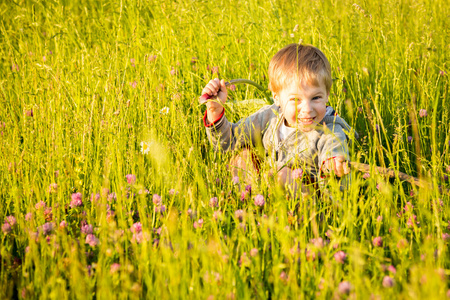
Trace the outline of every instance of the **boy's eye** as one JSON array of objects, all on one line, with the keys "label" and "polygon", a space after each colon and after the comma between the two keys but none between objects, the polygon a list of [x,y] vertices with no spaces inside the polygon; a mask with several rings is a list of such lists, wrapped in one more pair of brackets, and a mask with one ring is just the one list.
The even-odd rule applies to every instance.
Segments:
[{"label": "boy's eye", "polygon": [[322,97],[318,96],[315,96],[315,98],[314,96],[312,100],[318,100]]}]

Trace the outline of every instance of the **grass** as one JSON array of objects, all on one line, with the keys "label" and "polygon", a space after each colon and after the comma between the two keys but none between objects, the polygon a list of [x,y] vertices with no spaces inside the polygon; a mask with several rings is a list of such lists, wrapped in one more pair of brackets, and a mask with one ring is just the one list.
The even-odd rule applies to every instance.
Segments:
[{"label": "grass", "polygon": [[[1,236],[1,298],[230,298],[370,298],[448,298],[450,263],[448,248],[450,228],[449,187],[450,162],[449,61],[449,4],[445,1],[294,1],[78,1],[24,1],[0,3],[0,150],[0,219],[4,227]],[[286,44],[300,41],[319,47],[330,60],[334,80],[329,104],[361,134],[352,145],[352,160],[397,170],[428,180],[434,188],[420,189],[396,179],[386,179],[372,172],[367,180],[359,172],[352,172],[352,187],[342,194],[332,189],[332,197],[292,199],[264,179],[252,186],[252,195],[241,201],[242,185],[235,185],[225,167],[229,154],[215,153],[208,143],[201,119],[205,110],[197,103],[203,87],[211,78],[247,78],[266,86],[269,59]],[[227,109],[228,118],[235,121],[260,108],[260,103],[239,101],[265,97],[256,88],[238,84]],[[81,227],[90,223],[95,238],[90,246]],[[261,210],[252,203],[256,194],[265,196],[265,205]],[[81,193],[83,206],[70,206],[73,193]],[[343,264],[334,259],[337,251],[345,251],[346,259]],[[8,233],[7,226],[7,216],[14,216],[17,222]],[[149,154],[140,153],[142,140],[149,144]],[[218,197],[218,207],[208,205],[211,197]],[[344,293],[342,282],[351,283],[349,294]],[[136,175],[136,182],[127,183],[126,174]],[[142,233],[129,229],[140,221]],[[162,204],[154,204],[154,194],[161,196]],[[387,275],[396,282],[391,288],[388,283]],[[382,247],[372,241],[381,236]],[[242,219],[235,213],[238,209],[244,212]],[[49,193],[51,183],[58,185]]]}]

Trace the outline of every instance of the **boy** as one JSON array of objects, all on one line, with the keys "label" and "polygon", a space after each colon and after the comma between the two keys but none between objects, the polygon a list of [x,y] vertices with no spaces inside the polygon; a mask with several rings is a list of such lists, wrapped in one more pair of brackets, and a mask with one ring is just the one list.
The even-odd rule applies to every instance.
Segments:
[{"label": "boy", "polygon": [[[330,172],[340,177],[351,172],[346,162],[349,158],[346,131],[351,131],[350,127],[343,119],[336,115],[333,109],[326,105],[332,84],[330,64],[324,54],[318,48],[308,45],[290,44],[277,52],[269,64],[269,88],[273,94],[274,105],[264,107],[252,115],[233,124],[225,118],[223,105],[227,98],[227,91],[224,80],[215,79],[210,81],[201,92],[217,97],[218,101],[207,101],[207,110],[203,119],[208,137],[216,150],[229,151],[242,148],[253,148],[262,146],[269,157],[271,166],[276,169],[279,183],[283,186],[287,184],[293,184],[293,189],[298,189],[294,178],[298,178],[300,172],[292,170],[302,168],[310,177],[311,181],[319,181],[320,186],[326,183],[321,179]],[[252,159],[252,155],[247,149],[233,159],[230,164],[235,168],[235,174],[238,169],[250,170],[255,168],[247,162]]]}]

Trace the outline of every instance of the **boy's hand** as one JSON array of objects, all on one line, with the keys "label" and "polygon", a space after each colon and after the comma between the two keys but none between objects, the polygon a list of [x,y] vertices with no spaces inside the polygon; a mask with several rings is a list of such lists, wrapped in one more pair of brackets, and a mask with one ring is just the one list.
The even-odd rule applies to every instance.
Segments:
[{"label": "boy's hand", "polygon": [[208,83],[202,91],[202,95],[206,93],[209,95],[217,98],[211,100],[206,103],[207,109],[207,118],[210,124],[217,120],[223,111],[223,105],[226,101],[228,92],[225,84],[225,80],[219,80],[217,77]]},{"label": "boy's hand", "polygon": [[338,177],[341,177],[345,175],[350,173],[350,168],[344,156],[336,156],[325,161],[322,167],[323,172],[326,173],[330,173],[334,172]]}]

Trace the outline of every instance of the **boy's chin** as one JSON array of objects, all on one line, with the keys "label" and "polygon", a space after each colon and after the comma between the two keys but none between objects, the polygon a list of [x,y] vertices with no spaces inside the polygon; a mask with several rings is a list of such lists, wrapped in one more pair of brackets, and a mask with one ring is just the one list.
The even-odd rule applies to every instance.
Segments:
[{"label": "boy's chin", "polygon": [[316,128],[317,124],[304,125],[302,124],[297,124],[296,123],[295,128],[298,130],[302,132],[308,132],[312,131]]}]

